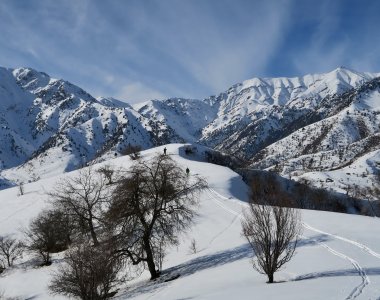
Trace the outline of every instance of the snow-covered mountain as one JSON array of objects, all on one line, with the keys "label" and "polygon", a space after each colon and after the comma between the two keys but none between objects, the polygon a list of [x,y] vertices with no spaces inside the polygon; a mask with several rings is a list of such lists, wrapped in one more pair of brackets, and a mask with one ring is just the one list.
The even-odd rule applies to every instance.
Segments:
[{"label": "snow-covered mountain", "polygon": [[[380,138],[379,126],[380,122],[378,117],[380,104],[379,73],[362,73],[342,67],[325,74],[307,75],[303,77],[287,78],[255,78],[236,85],[217,96],[213,96],[201,101],[192,101],[201,107],[206,103],[211,110],[202,109],[204,115],[192,114],[186,116],[195,119],[201,128],[200,135],[194,135],[199,142],[216,149],[247,160],[247,164],[254,168],[275,170],[284,176],[303,177],[318,186],[328,186],[339,191],[345,190],[355,184],[365,187],[372,187],[374,179],[372,175],[377,173]],[[159,102],[165,109],[157,109],[153,100],[138,111],[145,116],[151,116],[146,111],[154,111],[155,118],[166,120],[174,119],[171,115],[180,107],[165,107],[165,102]],[[176,125],[166,122],[176,132]],[[195,122],[186,120],[187,125]],[[182,128],[192,128],[185,124]],[[343,170],[352,168],[358,171]]]},{"label": "snow-covered mountain", "polygon": [[172,98],[164,101],[152,100],[141,104],[135,105],[136,110],[145,117],[162,126],[167,126],[171,132],[175,132],[174,136],[177,136],[179,140],[190,142],[196,142],[201,138],[203,129],[213,120],[217,117],[217,113],[213,106],[209,105],[206,101],[203,101],[192,99]]},{"label": "snow-covered mountain", "polygon": [[[329,73],[291,78],[271,78],[263,79],[255,78],[234,86],[227,91],[216,97],[211,97],[207,100],[218,108],[217,118],[206,127],[203,131],[202,141],[209,145],[221,150],[229,149],[246,159],[252,158],[257,152],[276,141],[286,136],[295,130],[314,122],[323,116],[309,114],[330,106],[328,99],[334,96],[342,94],[347,91],[360,86],[364,83],[378,76],[379,74],[360,73],[344,68],[339,68]],[[332,107],[336,111],[342,107]],[[344,103],[337,103],[341,106]]]},{"label": "snow-covered mountain", "polygon": [[371,186],[374,179],[372,175],[378,173],[380,151],[380,134],[379,129],[380,121],[379,117],[380,109],[380,79],[376,78],[366,82],[356,89],[351,89],[343,93],[327,97],[312,111],[307,114],[307,118],[315,121],[295,130],[289,135],[266,147],[256,154],[251,161],[253,167],[262,169],[271,168],[285,175],[308,178],[312,172],[313,181],[318,177],[320,185],[325,185],[346,190],[352,184],[357,184],[361,186]]},{"label": "snow-covered mountain", "polygon": [[12,69],[0,68],[0,136],[1,140],[0,161],[0,167],[3,177],[19,180],[33,180],[47,173],[69,171],[80,167],[87,162],[98,157],[112,153],[116,155],[130,144],[138,144],[145,148],[152,147],[152,129],[149,125],[149,120],[142,116],[129,105],[111,98],[104,98],[96,99],[78,87],[66,81],[49,78],[47,74],[38,72],[30,68]]},{"label": "snow-covered mountain", "polygon": [[[162,101],[152,100],[133,106],[112,98],[95,98],[70,82],[50,78],[47,74],[29,68],[11,69],[0,68],[0,167],[2,182],[34,180],[51,174],[76,169],[89,162],[102,160],[119,155],[129,145],[140,145],[143,149],[174,142],[198,142],[218,150],[232,154],[246,160],[254,168],[274,169],[283,175],[307,177],[309,172],[323,172],[317,176],[323,181],[333,172],[357,164],[361,159],[366,161],[364,173],[370,175],[375,173],[380,139],[378,112],[380,104],[379,74],[361,73],[342,67],[328,73],[289,78],[254,78],[233,86],[223,93],[202,100],[173,98]],[[359,184],[372,184],[367,178]],[[370,155],[370,159],[363,158]]]}]

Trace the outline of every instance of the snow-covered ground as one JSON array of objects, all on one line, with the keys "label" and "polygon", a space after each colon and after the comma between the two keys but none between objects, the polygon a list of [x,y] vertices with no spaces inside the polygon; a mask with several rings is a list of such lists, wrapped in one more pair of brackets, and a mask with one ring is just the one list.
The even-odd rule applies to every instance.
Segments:
[{"label": "snow-covered ground", "polygon": [[[374,218],[316,211],[302,211],[304,231],[295,256],[281,271],[275,273],[275,284],[267,285],[265,276],[256,272],[251,266],[250,261],[253,255],[246,241],[241,235],[241,213],[246,205],[248,189],[238,174],[224,167],[188,159],[180,154],[180,144],[167,145],[169,154],[184,168],[189,167],[191,174],[198,174],[208,179],[210,189],[202,193],[197,217],[194,225],[188,233],[183,236],[181,244],[169,250],[163,266],[165,272],[181,275],[178,279],[168,282],[158,283],[149,281],[149,274],[145,272],[119,289],[116,299],[257,299],[380,299],[380,219]],[[17,197],[17,187],[0,191],[0,235],[11,234],[22,238],[21,229],[27,226],[31,218],[35,217],[48,203],[47,191],[51,190],[60,177],[75,175],[75,171],[25,185],[25,194]],[[50,267],[36,268],[26,257],[13,268],[0,274],[0,289],[8,297],[20,297],[20,299],[66,299],[59,296],[51,296],[46,288],[51,274],[62,261],[61,254],[54,256],[54,264]],[[128,167],[131,163],[128,157],[121,157],[107,162],[116,167]],[[145,157],[163,151],[163,146],[142,152]],[[192,238],[196,243],[197,253],[191,254],[189,249]]]}]

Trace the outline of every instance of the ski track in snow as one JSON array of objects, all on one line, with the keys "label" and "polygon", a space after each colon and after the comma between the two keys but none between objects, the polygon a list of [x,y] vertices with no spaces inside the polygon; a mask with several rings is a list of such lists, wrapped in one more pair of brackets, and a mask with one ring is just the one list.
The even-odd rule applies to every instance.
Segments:
[{"label": "ski track in snow", "polygon": [[38,199],[34,201],[32,201],[27,205],[17,210],[3,219],[4,220],[0,220],[0,224],[3,223],[19,213],[23,211],[37,203],[37,202],[41,200]]},{"label": "ski track in snow", "polygon": [[378,253],[372,250],[372,249],[365,245],[349,239],[344,237],[326,232],[323,231],[315,228],[307,224],[308,223],[303,223],[303,225],[306,229],[326,235],[330,236],[348,243],[353,245],[363,250],[369,254],[379,259],[380,259],[380,253]]},{"label": "ski track in snow", "polygon": [[[2,220],[0,220],[0,224],[3,223],[8,220],[12,217],[25,210],[34,205],[41,200],[37,198],[36,200],[32,201],[28,204],[22,207],[15,211],[11,214],[6,217]],[[41,188],[44,192],[37,191],[33,191],[25,192],[25,194],[35,193],[39,195],[44,195],[48,194],[44,188],[42,186]]]},{"label": "ski track in snow", "polygon": [[222,230],[215,235],[209,242],[207,247],[204,248],[197,252],[200,252],[206,249],[219,237],[233,225],[237,219],[241,219],[242,218],[241,214],[236,214],[236,212],[228,209],[227,207],[222,204],[219,200],[215,198],[215,194],[213,193],[209,193],[210,199],[211,200],[213,201],[219,206],[230,213],[235,215],[231,222]]},{"label": "ski track in snow", "polygon": [[[359,285],[354,288],[346,299],[346,300],[353,299],[357,298],[362,292],[366,285],[368,285],[370,282],[369,278],[366,273],[357,261],[339,251],[335,250],[324,243],[319,241],[316,239],[311,238],[314,242],[318,244],[334,255],[346,260],[348,260],[354,267],[358,272],[362,279],[362,281]],[[304,223],[301,224],[304,226]]]},{"label": "ski track in snow", "polygon": [[228,212],[232,214],[241,219],[242,219],[241,213],[237,213],[237,212],[231,209],[226,206],[220,201],[215,197],[227,199],[229,198],[224,197],[218,193],[213,189],[210,188],[209,191],[211,192],[210,195],[212,200],[219,206]]},{"label": "ski track in snow", "polygon": [[[332,248],[326,244],[315,239],[313,239],[315,243],[319,244],[322,247],[334,255],[335,255],[350,262],[358,272],[362,280],[360,284],[354,288],[346,299],[347,300],[355,299],[362,293],[364,288],[370,283],[370,279],[364,270],[357,261],[346,255]],[[356,246],[360,248],[370,254],[380,259],[380,254],[374,251],[368,247],[364,245],[359,243],[337,235],[327,233],[313,227],[303,222],[302,223],[303,227],[312,231],[328,235],[335,238],[346,242]],[[241,219],[243,217],[235,211],[227,207],[220,201],[214,197],[213,198],[214,202],[218,204],[221,208],[237,216],[240,215]],[[230,199],[220,194],[216,191],[210,187],[210,191],[216,196],[226,200]],[[246,206],[244,203],[240,203],[241,206]]]}]

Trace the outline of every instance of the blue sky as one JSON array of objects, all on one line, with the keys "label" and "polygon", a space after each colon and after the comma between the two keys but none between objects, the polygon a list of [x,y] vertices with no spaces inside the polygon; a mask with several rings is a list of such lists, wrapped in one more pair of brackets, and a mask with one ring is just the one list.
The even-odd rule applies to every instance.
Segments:
[{"label": "blue sky", "polygon": [[23,66],[31,67],[57,78],[63,78],[83,88],[95,96],[112,96],[132,103],[155,98],[179,97],[202,98],[224,91],[234,84],[253,77],[297,76],[309,73],[327,72],[343,65],[361,71],[380,72],[380,0],[336,0],[280,0],[276,1],[232,0],[86,0],[0,0],[0,65],[13,68]]}]

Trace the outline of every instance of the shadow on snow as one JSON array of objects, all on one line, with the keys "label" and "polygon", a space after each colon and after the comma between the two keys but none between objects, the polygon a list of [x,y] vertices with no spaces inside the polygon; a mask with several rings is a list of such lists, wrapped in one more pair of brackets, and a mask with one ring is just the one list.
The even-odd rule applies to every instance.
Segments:
[{"label": "shadow on snow", "polygon": [[[119,297],[130,298],[146,293],[157,293],[171,283],[164,281],[178,274],[182,278],[204,270],[221,266],[246,258],[252,258],[254,255],[249,244],[247,243],[234,248],[195,258],[179,265],[163,270],[160,278],[155,281],[147,281],[136,287],[132,287],[119,295]],[[310,245],[315,245],[316,241],[326,241],[330,238],[322,234],[311,238],[306,238],[299,240],[297,248]]]},{"label": "shadow on snow", "polygon": [[[297,281],[313,279],[322,278],[334,277],[349,276],[359,276],[358,270],[353,268],[351,269],[335,270],[319,272],[314,272],[298,276],[291,281]],[[373,276],[380,275],[380,267],[376,267],[378,268],[363,268],[363,269],[367,275],[371,275]]]}]

